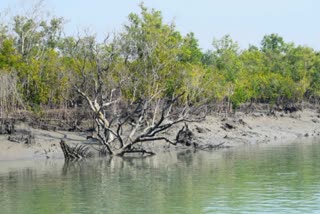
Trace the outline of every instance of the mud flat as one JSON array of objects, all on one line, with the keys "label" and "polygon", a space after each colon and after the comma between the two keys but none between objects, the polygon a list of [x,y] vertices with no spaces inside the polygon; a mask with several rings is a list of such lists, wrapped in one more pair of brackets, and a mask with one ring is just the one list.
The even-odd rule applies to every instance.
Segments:
[{"label": "mud flat", "polygon": [[[287,114],[283,113],[279,113],[271,116],[261,113],[243,114],[239,113],[229,117],[208,115],[206,120],[200,123],[192,123],[188,126],[194,134],[194,142],[200,145],[209,143],[213,145],[222,144],[222,147],[234,147],[269,143],[278,144],[306,138],[316,137],[320,137],[320,114],[315,110],[305,109],[305,110]],[[18,128],[30,131],[34,137],[34,143],[29,145],[13,142],[8,140],[9,135],[0,135],[0,161],[17,160],[23,160],[63,159],[63,154],[59,144],[60,140],[63,139],[70,144],[84,143],[93,146],[97,144],[91,140],[87,140],[88,133],[78,132],[52,131],[47,131],[33,128],[20,124]],[[172,146],[168,147],[167,144],[159,142],[153,142],[146,145],[147,148],[157,153],[171,150],[175,151],[186,148]],[[176,133],[181,127],[177,127],[171,130],[165,134],[174,138]]]}]

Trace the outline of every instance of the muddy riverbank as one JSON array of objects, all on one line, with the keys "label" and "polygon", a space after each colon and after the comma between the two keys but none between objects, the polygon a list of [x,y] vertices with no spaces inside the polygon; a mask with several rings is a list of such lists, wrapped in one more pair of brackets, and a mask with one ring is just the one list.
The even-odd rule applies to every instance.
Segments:
[{"label": "muddy riverbank", "polygon": [[[320,115],[316,110],[306,109],[305,110],[287,114],[283,113],[278,113],[275,115],[269,115],[261,113],[244,114],[239,113],[229,117],[225,117],[221,115],[213,115],[207,116],[206,120],[200,123],[192,123],[188,126],[194,134],[194,141],[200,145],[209,143],[213,145],[222,144],[224,148],[258,144],[290,142],[299,138],[305,138],[318,137],[320,134]],[[95,147],[97,143],[87,138],[89,133],[83,132],[49,131],[38,129],[34,129],[22,123],[17,125],[17,129],[22,129],[30,131],[34,137],[34,143],[29,145],[13,142],[8,140],[8,135],[0,135],[0,160],[37,159],[59,159],[64,157],[59,145],[60,140],[63,139],[70,144],[78,144],[80,143]],[[146,148],[157,153],[167,151],[173,151],[187,149],[180,146],[169,146],[163,142],[152,142],[145,144]],[[181,126],[178,126],[165,134],[173,139]]]}]

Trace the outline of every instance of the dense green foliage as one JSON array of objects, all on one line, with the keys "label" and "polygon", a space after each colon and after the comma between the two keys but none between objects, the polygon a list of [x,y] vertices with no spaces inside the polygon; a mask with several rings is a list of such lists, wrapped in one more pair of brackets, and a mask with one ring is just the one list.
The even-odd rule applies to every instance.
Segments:
[{"label": "dense green foliage", "polygon": [[[267,35],[262,39],[260,47],[251,46],[244,50],[240,49],[237,43],[228,36],[213,41],[213,49],[204,52],[200,49],[197,40],[192,32],[184,36],[177,30],[174,24],[164,24],[160,11],[150,10],[141,5],[141,13],[128,15],[128,22],[122,31],[115,35],[111,36],[107,42],[98,42],[94,36],[88,35],[76,37],[62,37],[64,18],[51,18],[39,20],[27,15],[15,16],[11,23],[0,23],[0,80],[15,83],[10,85],[1,84],[0,96],[1,110],[8,111],[17,108],[38,109],[44,106],[54,108],[64,105],[72,106],[79,98],[73,86],[79,85],[89,91],[94,88],[96,74],[108,67],[108,72],[100,81],[104,81],[106,88],[121,87],[121,96],[125,99],[133,101],[147,96],[168,97],[184,92],[184,100],[191,103],[204,102],[227,103],[235,109],[242,103],[250,102],[255,103],[283,104],[300,102],[304,100],[317,101],[320,97],[320,53],[309,47],[286,43],[283,38],[276,34]],[[87,80],[84,85],[83,79]]]}]

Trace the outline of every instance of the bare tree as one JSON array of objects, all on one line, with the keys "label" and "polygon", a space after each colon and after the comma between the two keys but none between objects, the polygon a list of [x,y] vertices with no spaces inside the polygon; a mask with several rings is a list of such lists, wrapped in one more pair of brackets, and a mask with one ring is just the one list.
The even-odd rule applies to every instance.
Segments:
[{"label": "bare tree", "polygon": [[[190,109],[187,104],[183,104],[178,100],[183,96],[183,92],[168,99],[162,96],[163,88],[153,88],[153,92],[148,91],[144,96],[141,96],[133,101],[125,97],[122,92],[128,87],[134,88],[135,84],[129,85],[130,79],[122,74],[127,73],[127,68],[131,62],[128,62],[128,57],[123,56],[116,40],[111,43],[97,44],[94,37],[87,36],[75,42],[72,54],[74,58],[78,58],[75,68],[79,74],[80,78],[75,81],[74,87],[77,92],[86,102],[88,106],[94,114],[97,130],[97,139],[101,144],[108,154],[122,156],[127,153],[133,153],[154,154],[136,145],[153,141],[164,141],[170,144],[175,145],[182,140],[177,137],[174,139],[170,139],[163,133],[177,124],[185,122],[198,121],[204,118],[204,114],[192,119],[190,117]],[[152,73],[156,76],[158,71],[152,66]],[[156,85],[154,79],[151,84]]]},{"label": "bare tree", "polygon": [[95,114],[95,120],[97,125],[98,139],[105,147],[109,154],[122,156],[126,153],[141,153],[154,154],[147,151],[142,148],[134,147],[136,144],[145,142],[156,141],[164,141],[170,144],[175,145],[181,141],[178,136],[174,139],[170,139],[165,135],[163,133],[178,123],[199,121],[202,117],[198,117],[195,119],[190,119],[189,114],[189,108],[185,106],[181,111],[174,111],[173,107],[181,96],[180,94],[172,99],[163,100],[161,105],[157,107],[161,109],[158,116],[157,114],[157,110],[153,108],[153,103],[154,97],[139,101],[138,103],[129,105],[123,112],[112,117],[110,121],[107,117],[105,112],[110,105],[117,105],[115,100],[110,100],[101,104],[92,99],[80,90],[78,91],[87,101],[91,109]]}]

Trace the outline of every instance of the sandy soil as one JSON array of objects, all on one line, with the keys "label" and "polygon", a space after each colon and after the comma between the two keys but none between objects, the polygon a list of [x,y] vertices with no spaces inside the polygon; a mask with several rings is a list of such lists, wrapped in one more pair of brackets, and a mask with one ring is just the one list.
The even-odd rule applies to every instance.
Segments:
[{"label": "sandy soil", "polygon": [[[223,143],[223,146],[230,147],[234,147],[246,145],[273,143],[282,143],[310,137],[316,137],[320,135],[320,116],[315,110],[305,110],[291,114],[277,113],[277,116],[266,116],[265,114],[255,113],[249,115],[237,114],[232,117],[226,118],[219,116],[208,116],[206,120],[200,123],[189,124],[189,127],[195,135],[194,139],[199,145],[209,143],[213,145]],[[65,141],[71,144],[85,143],[90,144],[93,142],[86,140],[87,133],[66,132],[58,131],[57,132],[34,129],[21,125],[17,128],[30,130],[35,137],[35,144],[31,145],[25,145],[8,141],[8,135],[0,135],[0,161],[10,160],[51,159],[59,159],[63,158],[63,154],[60,148],[59,143],[61,139],[65,139]],[[168,150],[168,146],[160,143],[149,143],[148,148],[157,152]],[[173,130],[166,134],[174,136],[179,127]],[[181,148],[171,146],[169,150],[176,150]]]}]

